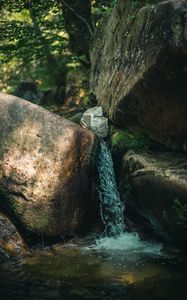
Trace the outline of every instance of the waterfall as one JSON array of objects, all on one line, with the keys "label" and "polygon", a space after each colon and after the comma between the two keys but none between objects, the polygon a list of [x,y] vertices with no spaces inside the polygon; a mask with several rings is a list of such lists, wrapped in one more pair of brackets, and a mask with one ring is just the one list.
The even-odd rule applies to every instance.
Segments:
[{"label": "waterfall", "polygon": [[117,187],[114,170],[112,157],[107,145],[102,139],[100,145],[100,151],[98,159],[98,168],[100,183],[99,189],[100,207],[100,212],[102,220],[105,226],[105,232],[107,236],[117,236],[123,233],[124,229],[124,214],[123,216],[124,209],[124,205],[120,200],[120,196]]},{"label": "waterfall", "polygon": [[120,196],[117,187],[113,165],[112,157],[106,143],[102,139],[100,142],[100,152],[98,158],[98,168],[100,183],[99,188],[100,208],[100,212],[102,220],[105,226],[105,237],[101,236],[95,240],[94,244],[87,248],[102,251],[122,251],[127,253],[131,256],[139,253],[153,255],[160,255],[161,253],[162,245],[161,244],[144,241],[142,241],[137,233],[133,232],[124,232],[125,227],[124,224],[124,205],[120,200]]},{"label": "waterfall", "polygon": [[125,251],[130,253],[130,257],[134,253],[139,253],[160,254],[163,245],[142,241],[137,233],[133,232],[124,232],[125,227],[124,224],[124,205],[120,200],[120,196],[117,187],[114,170],[112,156],[106,142],[102,139],[108,136],[109,129],[108,126],[108,121],[103,115],[102,107],[93,107],[84,113],[81,119],[81,124],[85,127],[92,130],[100,139],[100,150],[97,161],[98,170],[100,183],[98,188],[100,201],[100,213],[103,223],[105,226],[105,236],[101,235],[95,239],[93,244],[85,248],[90,250],[109,251]]}]

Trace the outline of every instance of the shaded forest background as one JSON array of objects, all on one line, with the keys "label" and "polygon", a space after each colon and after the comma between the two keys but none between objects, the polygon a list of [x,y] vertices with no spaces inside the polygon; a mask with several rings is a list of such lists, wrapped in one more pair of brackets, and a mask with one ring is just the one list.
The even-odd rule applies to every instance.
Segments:
[{"label": "shaded forest background", "polygon": [[[13,94],[44,106],[62,106],[66,100],[76,105],[86,107],[93,104],[93,100],[89,93],[89,77],[90,65],[89,50],[91,41],[95,30],[99,25],[103,18],[109,15],[117,0],[49,0],[45,1],[39,0],[1,0],[0,5],[1,16],[0,25],[0,91]],[[139,7],[141,5],[152,1],[148,0],[141,1],[139,0],[132,0],[132,5]]]},{"label": "shaded forest background", "polygon": [[6,0],[0,2],[1,19],[0,24],[0,91],[7,93],[11,93],[43,105],[62,105],[67,97],[74,97],[73,101],[77,103],[81,101],[84,106],[88,102],[89,88],[89,71],[90,67],[89,52],[90,42],[95,29],[103,17],[109,14],[116,1],[114,0],[96,0],[92,1],[86,0],[49,0],[45,1],[41,0],[34,0],[30,1],[26,0]]}]

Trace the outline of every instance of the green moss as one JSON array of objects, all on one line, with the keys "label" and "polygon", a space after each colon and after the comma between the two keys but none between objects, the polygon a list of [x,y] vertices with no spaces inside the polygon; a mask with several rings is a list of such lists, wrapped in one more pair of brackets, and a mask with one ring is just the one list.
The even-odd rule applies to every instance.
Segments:
[{"label": "green moss", "polygon": [[131,0],[131,5],[136,7],[140,8],[146,5],[153,4],[155,5],[156,4],[162,1],[160,0]]},{"label": "green moss", "polygon": [[176,215],[177,221],[177,225],[183,225],[187,224],[187,204],[180,203],[182,202],[177,198],[174,200],[174,204],[173,204],[172,208]]},{"label": "green moss", "polygon": [[168,215],[165,209],[162,213],[162,216],[165,222],[169,222],[169,221]]},{"label": "green moss", "polygon": [[71,120],[73,122],[77,124],[80,124],[81,119],[82,115],[82,113],[78,113],[74,115],[70,117],[69,116],[69,120]]},{"label": "green moss", "polygon": [[124,153],[129,150],[140,151],[146,151],[152,148],[154,143],[145,133],[140,130],[129,131],[127,130],[114,130],[114,131],[111,137],[111,141],[112,151],[114,152],[118,151],[116,152]]},{"label": "green moss", "polygon": [[165,210],[164,210],[162,215],[165,222],[166,222],[172,226],[175,225],[182,226],[187,225],[187,204],[183,204],[178,198],[175,198],[172,205],[170,209],[168,207],[168,212]]}]

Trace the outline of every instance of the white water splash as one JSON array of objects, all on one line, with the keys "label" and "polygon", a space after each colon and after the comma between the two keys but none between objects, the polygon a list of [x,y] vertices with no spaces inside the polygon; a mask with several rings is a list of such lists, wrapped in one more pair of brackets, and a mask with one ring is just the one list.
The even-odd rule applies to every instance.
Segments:
[{"label": "white water splash", "polygon": [[123,216],[124,209],[124,205],[120,200],[120,196],[117,187],[114,171],[112,157],[107,145],[104,141],[101,141],[100,146],[100,153],[98,159],[98,167],[100,182],[99,192],[100,200],[100,212],[102,220],[105,226],[105,232],[107,236],[116,236],[124,232],[124,214]]},{"label": "white water splash", "polygon": [[95,241],[95,245],[92,245],[90,248],[94,250],[108,251],[117,250],[122,250],[128,253],[145,253],[153,255],[160,255],[161,253],[162,248],[162,244],[149,242],[145,241],[142,241],[137,233],[132,233],[126,232],[116,237],[106,237],[100,238]]}]

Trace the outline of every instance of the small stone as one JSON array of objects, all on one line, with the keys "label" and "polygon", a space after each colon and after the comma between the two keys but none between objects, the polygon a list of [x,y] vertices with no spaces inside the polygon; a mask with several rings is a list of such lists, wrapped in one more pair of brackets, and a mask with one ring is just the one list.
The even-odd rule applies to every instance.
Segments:
[{"label": "small stone", "polygon": [[84,113],[81,119],[81,125],[86,128],[93,131],[98,137],[103,138],[107,137],[109,132],[108,121],[108,119],[103,116],[103,111],[101,106],[97,106],[92,108],[91,108],[84,112]]},{"label": "small stone", "polygon": [[95,106],[97,107],[93,107],[85,111],[84,115],[86,116],[88,115],[92,117],[102,117],[103,115],[103,111],[101,106]]}]

